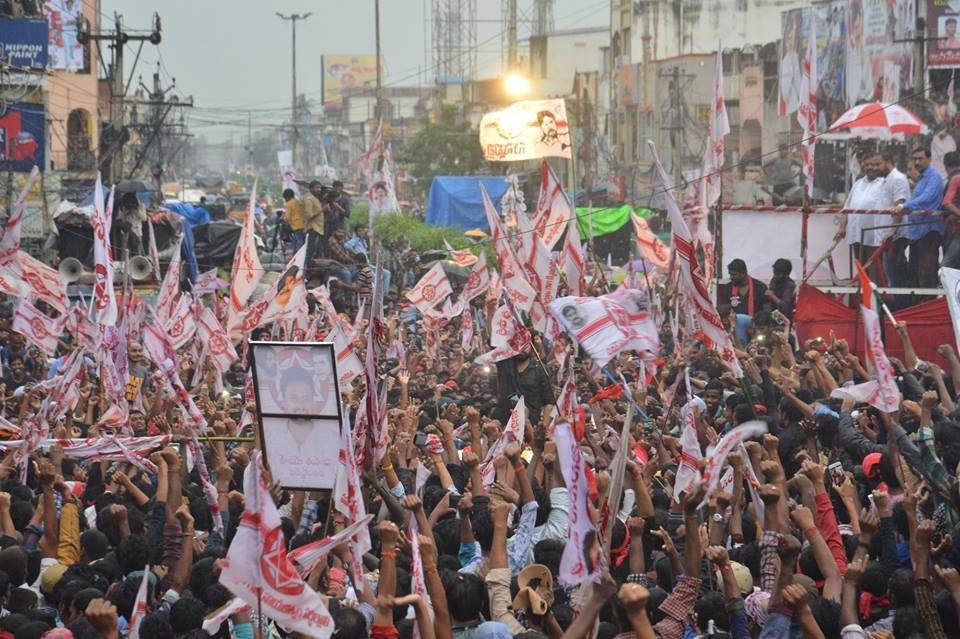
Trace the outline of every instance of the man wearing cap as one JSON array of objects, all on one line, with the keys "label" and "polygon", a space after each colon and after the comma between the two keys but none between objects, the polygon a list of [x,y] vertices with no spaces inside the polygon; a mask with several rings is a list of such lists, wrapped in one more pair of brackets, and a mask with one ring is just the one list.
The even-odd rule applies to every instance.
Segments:
[{"label": "man wearing cap", "polygon": [[314,270],[313,261],[323,255],[323,241],[325,233],[325,208],[320,198],[321,192],[321,183],[315,179],[309,183],[310,192],[305,196],[303,204],[303,214],[305,226],[307,243],[307,249],[305,257],[305,269],[308,281]]}]

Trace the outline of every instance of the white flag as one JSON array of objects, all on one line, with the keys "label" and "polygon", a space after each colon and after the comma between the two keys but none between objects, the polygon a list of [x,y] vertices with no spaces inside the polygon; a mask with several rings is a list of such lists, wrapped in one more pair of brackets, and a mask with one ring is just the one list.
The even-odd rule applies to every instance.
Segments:
[{"label": "white flag", "polygon": [[721,194],[721,178],[720,173],[724,165],[724,137],[731,132],[724,99],[722,48],[718,45],[715,61],[713,96],[713,102],[711,106],[706,145],[703,161],[703,169],[706,206],[711,207],[716,203]]},{"label": "white flag", "polygon": [[414,288],[406,292],[405,296],[423,313],[427,313],[441,301],[452,293],[452,288],[439,260],[421,278]]},{"label": "white flag", "polygon": [[561,423],[556,426],[557,459],[569,493],[569,533],[560,564],[559,580],[562,585],[570,586],[589,581],[599,583],[606,563],[606,558],[601,549],[598,534],[590,518],[587,502],[589,498],[584,460],[569,424]]},{"label": "white flag", "polygon": [[254,228],[255,224],[255,207],[257,186],[255,182],[251,193],[247,211],[244,219],[239,242],[231,271],[230,305],[228,315],[227,329],[232,338],[236,336],[236,327],[240,320],[241,313],[247,301],[263,275],[263,268],[257,251]]},{"label": "white flag", "polygon": [[[117,318],[117,305],[114,293],[113,280],[112,255],[109,239],[111,224],[110,216],[113,211],[107,212],[104,202],[100,174],[98,173],[95,187],[94,206],[91,218],[93,233],[94,275],[94,294],[93,317],[98,324],[109,326],[113,326]],[[109,200],[112,206],[113,196],[112,189]]]},{"label": "white flag", "polygon": [[960,353],[960,270],[946,267],[942,267],[939,272],[941,282],[945,292],[952,321],[958,353]]},{"label": "white flag", "polygon": [[551,250],[559,239],[567,225],[568,220],[575,220],[575,212],[573,203],[562,187],[560,180],[545,158],[541,163],[540,176],[540,190],[536,209],[533,215],[533,223],[544,244]]},{"label": "white flag", "polygon": [[288,632],[296,632],[321,639],[329,639],[334,629],[333,620],[318,594],[307,586],[287,557],[280,516],[261,473],[261,452],[254,450],[244,476],[245,507],[240,524],[229,548],[219,580],[238,597],[253,607],[260,606],[264,615],[274,620]]}]

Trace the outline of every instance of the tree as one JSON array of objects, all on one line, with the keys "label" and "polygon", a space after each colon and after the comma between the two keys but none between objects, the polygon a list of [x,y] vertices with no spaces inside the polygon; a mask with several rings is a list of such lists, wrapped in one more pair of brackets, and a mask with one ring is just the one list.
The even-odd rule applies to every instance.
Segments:
[{"label": "tree", "polygon": [[406,165],[413,180],[413,189],[424,201],[433,179],[436,175],[467,175],[475,172],[483,165],[483,160],[477,132],[471,128],[468,122],[459,120],[456,106],[443,104],[439,118],[435,121],[426,120],[421,130],[406,142],[398,156],[398,161]]}]

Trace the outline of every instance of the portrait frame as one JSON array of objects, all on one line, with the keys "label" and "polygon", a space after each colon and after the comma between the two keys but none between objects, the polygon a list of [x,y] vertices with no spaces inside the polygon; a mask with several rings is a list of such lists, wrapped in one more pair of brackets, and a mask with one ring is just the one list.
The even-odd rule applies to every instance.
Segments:
[{"label": "portrait frame", "polygon": [[[297,481],[295,486],[289,480],[294,474],[280,459],[280,452],[274,432],[267,433],[265,427],[276,429],[279,422],[311,422],[313,431],[306,440],[294,442],[300,451],[318,450],[328,453],[332,447],[338,451],[342,426],[342,410],[334,344],[330,342],[249,341],[251,368],[257,412],[257,425],[261,448],[266,464],[285,490],[332,490],[335,481],[336,463],[329,472],[310,477],[308,481]],[[325,396],[329,393],[318,393],[314,387],[312,396],[318,403],[302,405],[303,397],[298,398],[301,404],[298,411],[284,402],[298,400],[294,398],[278,398],[277,394],[282,377],[294,378],[299,383],[307,382],[307,395],[319,379],[332,390],[332,399]],[[329,439],[336,424],[336,446]]]}]

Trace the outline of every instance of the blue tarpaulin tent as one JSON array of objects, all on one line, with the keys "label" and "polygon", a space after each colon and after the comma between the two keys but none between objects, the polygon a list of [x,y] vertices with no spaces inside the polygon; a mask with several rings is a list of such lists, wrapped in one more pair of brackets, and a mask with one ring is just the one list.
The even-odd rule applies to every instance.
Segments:
[{"label": "blue tarpaulin tent", "polygon": [[426,223],[432,226],[456,226],[466,231],[474,229],[489,230],[484,209],[480,187],[482,183],[495,206],[499,207],[499,203],[508,188],[504,177],[480,176],[438,176],[433,179],[427,204]]}]

